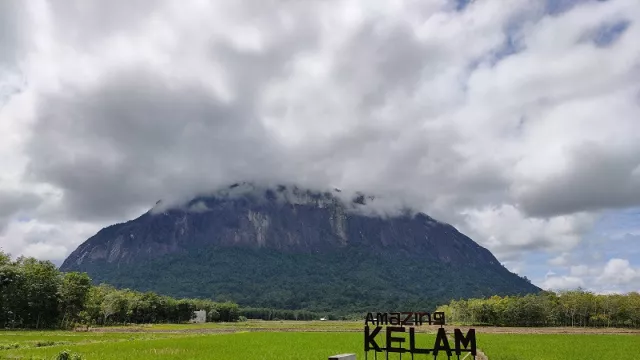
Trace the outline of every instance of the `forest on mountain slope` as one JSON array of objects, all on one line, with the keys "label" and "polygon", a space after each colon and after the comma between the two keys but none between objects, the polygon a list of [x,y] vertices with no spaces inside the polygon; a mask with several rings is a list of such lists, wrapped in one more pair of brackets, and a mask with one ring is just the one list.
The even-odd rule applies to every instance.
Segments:
[{"label": "forest on mountain slope", "polygon": [[193,297],[210,298],[220,302],[233,301],[245,307],[286,309],[345,315],[369,311],[418,310],[432,309],[453,299],[499,295],[522,295],[539,292],[538,288],[498,265],[492,268],[465,264],[445,264],[422,259],[403,252],[375,253],[363,248],[347,247],[338,251],[319,254],[304,254],[284,253],[276,250],[229,247],[202,247],[188,252],[163,256],[155,260],[131,264],[97,264],[94,269],[88,265],[84,267],[97,283],[105,282],[121,288],[133,288],[143,291],[152,291],[176,297]]}]

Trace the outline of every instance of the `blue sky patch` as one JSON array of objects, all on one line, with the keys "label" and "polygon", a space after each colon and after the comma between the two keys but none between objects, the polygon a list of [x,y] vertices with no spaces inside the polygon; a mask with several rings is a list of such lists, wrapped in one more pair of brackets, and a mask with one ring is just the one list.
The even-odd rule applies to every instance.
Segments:
[{"label": "blue sky patch", "polygon": [[561,266],[554,266],[547,262],[561,254],[533,253],[528,254],[523,258],[524,265],[518,275],[526,276],[533,280],[534,284],[539,285],[543,282],[548,271],[552,271],[558,276],[569,275],[569,266],[585,265],[590,268],[604,266],[610,259],[617,258],[628,260],[633,267],[640,267],[640,208],[629,209],[605,212],[590,234],[585,235],[581,243],[574,249],[569,252],[568,263]]},{"label": "blue sky patch", "polygon": [[592,37],[594,43],[599,47],[605,47],[613,43],[627,30],[630,25],[630,22],[626,20],[623,20],[612,23],[607,23],[602,25],[597,29]]},{"label": "blue sky patch", "polygon": [[616,238],[621,238],[628,234],[640,235],[640,208],[631,208],[624,210],[612,210],[605,212],[594,228],[594,234],[607,237]]},{"label": "blue sky patch", "polygon": [[592,0],[546,0],[545,5],[545,12],[551,15],[557,15],[565,12],[571,10],[575,6],[581,3],[588,2]]},{"label": "blue sky patch", "polygon": [[474,0],[455,0],[456,8],[457,11],[462,11]]}]

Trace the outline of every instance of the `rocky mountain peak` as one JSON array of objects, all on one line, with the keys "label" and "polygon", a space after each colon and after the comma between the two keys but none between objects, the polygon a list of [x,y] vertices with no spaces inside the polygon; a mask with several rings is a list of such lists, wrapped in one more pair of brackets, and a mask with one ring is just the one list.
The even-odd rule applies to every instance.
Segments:
[{"label": "rocky mountain peak", "polygon": [[[437,264],[459,268],[470,279],[476,277],[468,271],[474,269],[512,281],[516,288],[532,290],[536,288],[506,270],[491,253],[449,225],[439,222],[425,214],[399,207],[393,208],[377,197],[357,192],[351,194],[335,189],[331,191],[314,191],[293,186],[262,187],[251,183],[239,183],[178,203],[158,202],[151,210],[136,219],[104,228],[77,248],[62,265],[62,269],[88,271],[95,277],[114,282],[120,282],[123,278],[107,276],[114,269],[131,268],[130,272],[143,271],[147,265],[171,261],[167,269],[189,263],[206,254],[216,263],[198,264],[227,273],[227,268],[220,269],[219,254],[230,252],[237,255],[245,253],[258,254],[257,262],[265,261],[271,256],[318,261],[319,266],[328,269],[323,259],[348,254],[362,258],[363,264],[375,259],[402,258],[402,262],[416,264],[405,270],[420,272]],[[253,264],[244,264],[248,270]],[[393,263],[395,267],[407,266]],[[305,267],[306,262],[297,266]]]}]

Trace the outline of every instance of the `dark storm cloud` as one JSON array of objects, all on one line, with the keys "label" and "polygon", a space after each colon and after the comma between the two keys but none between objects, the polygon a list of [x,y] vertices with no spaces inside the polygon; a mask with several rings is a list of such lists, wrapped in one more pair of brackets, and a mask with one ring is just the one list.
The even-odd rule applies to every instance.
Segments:
[{"label": "dark storm cloud", "polygon": [[23,49],[23,42],[24,30],[22,24],[26,15],[24,7],[20,4],[21,0],[8,0],[0,2],[0,74],[4,67],[15,67],[18,60]]},{"label": "dark storm cloud", "polygon": [[43,199],[35,194],[18,191],[8,191],[0,189],[0,232],[1,234],[10,219],[10,217],[21,211],[25,211],[26,212],[31,211],[41,204]]},{"label": "dark storm cloud", "polygon": [[20,67],[20,63],[23,59],[25,54],[25,49],[24,42],[27,35],[25,26],[28,15],[25,8],[19,0],[9,0],[5,1],[0,1],[0,111],[14,94],[19,93],[24,85],[24,79]]},{"label": "dark storm cloud", "polygon": [[268,181],[273,177],[286,178],[285,160],[271,136],[260,120],[261,115],[257,110],[259,96],[263,88],[275,78],[284,76],[291,55],[313,44],[315,35],[308,28],[313,21],[299,22],[300,26],[286,32],[275,22],[270,28],[274,34],[267,48],[262,51],[243,50],[222,39],[213,39],[208,43],[210,62],[223,65],[232,99],[222,99],[207,88],[194,82],[175,83],[165,79],[162,75],[137,67],[117,68],[104,77],[108,80],[90,88],[69,85],[64,93],[43,96],[38,105],[39,111],[28,150],[30,157],[29,172],[31,179],[50,182],[64,191],[63,200],[69,215],[81,219],[106,219],[119,216],[133,208],[149,206],[160,198],[190,196],[198,192],[211,190],[223,184],[243,180]]},{"label": "dark storm cloud", "polygon": [[73,0],[64,0],[60,1],[52,1],[48,3],[50,7],[57,35],[76,47],[86,47],[99,46],[102,39],[111,35],[119,35],[144,25],[148,17],[152,15],[154,11],[166,3],[162,0],[128,0],[124,3],[117,1],[95,1]]},{"label": "dark storm cloud", "polygon": [[242,176],[243,168],[247,163],[262,167],[263,173],[278,166],[271,145],[266,142],[264,130],[256,120],[253,108],[241,101],[225,104],[203,89],[195,86],[171,87],[153,74],[133,70],[111,75],[109,81],[91,92],[81,93],[71,90],[64,95],[48,97],[40,106],[39,120],[35,129],[36,136],[30,144],[29,152],[31,156],[30,172],[35,179],[50,181],[64,190],[65,200],[72,214],[82,218],[107,217],[124,211],[132,206],[152,203],[158,196],[185,188],[199,187],[210,181],[232,181],[237,176]]},{"label": "dark storm cloud", "polygon": [[[580,212],[637,204],[638,149],[616,147],[614,140],[630,143],[637,138],[637,108],[623,92],[637,77],[637,25],[635,21],[604,49],[576,38],[623,14],[632,20],[639,9],[631,0],[603,2],[565,2],[545,18],[542,3],[514,0],[507,8],[500,0],[393,2],[343,1],[234,1],[222,2],[138,1],[126,2],[69,0],[31,3],[33,19],[26,37],[18,31],[2,32],[4,55],[27,54],[23,63],[30,85],[0,118],[0,149],[0,156],[9,156],[10,175],[0,179],[0,189],[24,188],[47,198],[30,223],[16,223],[0,241],[16,237],[25,243],[13,246],[11,251],[60,258],[103,225],[129,218],[159,200],[179,200],[237,182],[296,184],[303,187],[372,193],[424,211],[438,219],[451,222],[503,258],[533,250],[568,251],[577,244],[593,219]],[[591,139],[597,146],[573,157],[567,155],[572,148]],[[24,206],[12,205],[3,218],[14,218]],[[565,109],[550,118],[551,108]],[[24,162],[28,162],[26,177],[22,178]]]},{"label": "dark storm cloud", "polygon": [[586,144],[576,149],[571,158],[571,167],[561,174],[549,178],[529,192],[524,193],[519,199],[524,210],[532,216],[548,217],[584,211],[596,211],[611,208],[625,208],[640,204],[640,146],[621,152],[591,144]]},{"label": "dark storm cloud", "polygon": [[[402,96],[406,96],[412,93],[421,81],[423,67],[431,62],[429,57],[435,55],[415,38],[415,34],[408,24],[396,23],[383,26],[372,21],[362,26],[345,45],[338,55],[336,62],[335,78],[340,80],[343,86],[351,87],[360,98],[365,111],[369,111],[375,107],[380,107],[384,105],[386,96],[398,92]],[[437,71],[437,69],[431,68],[426,71]]]},{"label": "dark storm cloud", "polygon": [[[450,44],[443,42],[422,42],[409,26],[398,19],[380,25],[369,20],[349,34],[331,35],[346,38],[337,49],[328,76],[345,95],[345,104],[354,104],[352,114],[343,120],[352,129],[321,140],[312,131],[304,134],[305,143],[292,148],[284,146],[263,121],[263,98],[270,85],[304,75],[292,70],[298,55],[319,51],[322,23],[311,8],[302,8],[286,3],[276,10],[261,5],[260,9],[241,3],[229,9],[230,17],[239,16],[260,29],[266,40],[264,49],[250,50],[237,47],[230,38],[212,37],[206,45],[206,62],[222,67],[231,100],[221,99],[210,90],[191,81],[174,83],[157,73],[137,67],[115,68],[104,76],[105,80],[89,87],[69,85],[63,93],[42,96],[29,148],[30,163],[29,172],[33,179],[48,182],[63,190],[65,207],[71,216],[81,219],[106,219],[123,214],[132,208],[149,206],[160,198],[191,195],[236,181],[296,182],[303,186],[329,187],[337,183],[359,190],[398,197],[423,210],[435,201],[446,220],[453,220],[454,209],[492,199],[499,203],[506,184],[505,174],[493,164],[472,159],[453,148],[461,139],[455,126],[441,124],[435,132],[421,128],[430,113],[443,106],[437,97],[403,107],[397,98],[410,99],[424,82],[432,80],[449,65]],[[274,100],[283,110],[294,105],[311,109],[332,94],[321,94],[315,99],[305,83],[298,89],[307,103],[290,103],[286,98]],[[105,10],[107,26],[93,37],[107,36],[119,11],[108,6]],[[304,112],[294,119],[297,125],[322,122],[322,108],[308,118]],[[53,11],[59,21],[67,17],[77,17],[82,8],[65,8]],[[285,26],[280,19],[282,12],[295,18],[293,25]],[[393,114],[381,120],[378,114],[389,105]],[[94,19],[102,12],[94,9],[82,14]],[[184,53],[192,51],[185,36]],[[146,10],[144,3],[134,11],[142,13]],[[128,16],[123,27],[133,26]],[[348,109],[349,105],[340,104],[337,109]]]}]

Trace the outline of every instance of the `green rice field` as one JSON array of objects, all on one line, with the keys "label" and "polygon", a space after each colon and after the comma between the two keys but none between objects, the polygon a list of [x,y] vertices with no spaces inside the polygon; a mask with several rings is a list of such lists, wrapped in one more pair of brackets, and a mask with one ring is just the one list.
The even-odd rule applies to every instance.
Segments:
[{"label": "green rice field", "polygon": [[608,334],[604,335],[588,334],[478,334],[478,347],[482,349],[491,360],[554,360],[577,359],[607,359],[616,360],[640,358],[640,335],[621,334],[617,335]]},{"label": "green rice field", "polygon": [[[22,346],[16,349],[0,350],[0,359],[54,359],[56,354],[65,349],[81,354],[84,359],[103,359],[107,360],[128,359],[259,359],[326,359],[331,355],[347,352],[357,352],[360,358],[364,358],[362,351],[362,335],[358,333],[318,332],[242,332],[227,334],[136,334],[109,334],[104,339],[98,336],[82,334],[74,336],[59,332],[53,332],[41,335],[8,333],[0,335],[0,344],[16,343]],[[58,344],[52,346],[34,347],[34,341],[50,341]]]},{"label": "green rice field", "polygon": [[[165,325],[103,329],[99,332],[27,331],[0,331],[0,359],[39,359],[54,360],[63,349],[81,355],[84,360],[101,359],[109,360],[146,359],[228,359],[233,360],[326,359],[331,355],[342,353],[356,353],[358,359],[364,359],[362,326],[358,323],[249,322],[242,324]],[[529,360],[590,359],[635,359],[640,352],[640,335],[550,334],[485,334],[477,332],[478,347],[492,360]],[[417,341],[422,344],[433,344],[435,334],[419,334]],[[416,355],[414,359],[433,359],[432,356]],[[399,359],[398,354],[390,354],[389,359]],[[384,354],[378,354],[378,359],[385,359]],[[403,359],[410,359],[410,355],[404,355]],[[368,359],[374,359],[372,352]]]}]

